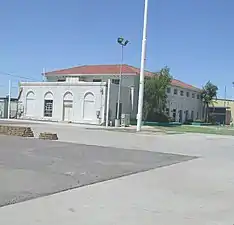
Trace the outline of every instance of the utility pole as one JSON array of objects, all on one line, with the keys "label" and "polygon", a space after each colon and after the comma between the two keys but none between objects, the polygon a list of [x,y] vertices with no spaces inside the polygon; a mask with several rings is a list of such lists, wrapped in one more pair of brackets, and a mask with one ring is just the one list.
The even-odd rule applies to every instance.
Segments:
[{"label": "utility pole", "polygon": [[145,0],[144,18],[143,29],[142,47],[141,58],[141,64],[140,75],[139,92],[138,105],[137,124],[137,131],[139,131],[141,130],[142,120],[143,104],[144,90],[144,74],[145,68],[146,52],[147,34],[147,29],[148,11],[148,0]]},{"label": "utility pole", "polygon": [[11,80],[9,80],[9,84],[8,95],[8,119],[10,119],[11,104]]}]

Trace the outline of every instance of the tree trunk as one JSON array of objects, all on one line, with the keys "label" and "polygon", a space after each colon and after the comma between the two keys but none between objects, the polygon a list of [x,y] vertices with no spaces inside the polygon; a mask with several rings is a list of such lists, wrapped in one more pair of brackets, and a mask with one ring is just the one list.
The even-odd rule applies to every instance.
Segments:
[{"label": "tree trunk", "polygon": [[209,109],[209,105],[210,104],[206,103],[206,120],[207,124],[209,121],[208,122],[209,116],[209,112],[208,114]]}]

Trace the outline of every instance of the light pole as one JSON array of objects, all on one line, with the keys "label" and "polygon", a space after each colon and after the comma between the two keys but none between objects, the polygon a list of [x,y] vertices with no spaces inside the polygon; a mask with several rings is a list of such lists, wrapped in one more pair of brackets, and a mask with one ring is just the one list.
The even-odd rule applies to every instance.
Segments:
[{"label": "light pole", "polygon": [[120,104],[121,92],[122,76],[123,60],[123,55],[124,57],[123,52],[124,48],[129,42],[130,41],[123,39],[125,38],[119,37],[117,40],[118,44],[122,45],[121,46],[121,62],[120,66],[119,81],[118,91],[117,108],[117,112],[115,124],[116,127],[120,126],[120,117],[119,119],[120,113]]},{"label": "light pole", "polygon": [[9,120],[10,118],[11,104],[11,80],[9,80],[8,94],[8,115],[7,116]]},{"label": "light pole", "polygon": [[[234,89],[234,82],[232,82],[232,86]],[[233,94],[232,99],[234,102],[234,96]]]},{"label": "light pole", "polygon": [[139,131],[141,130],[142,116],[143,106],[144,88],[144,72],[146,52],[147,34],[147,28],[148,10],[148,0],[145,0],[144,18],[143,29],[142,47],[141,58],[141,63],[140,76],[139,91],[138,106],[137,123],[137,131]]}]

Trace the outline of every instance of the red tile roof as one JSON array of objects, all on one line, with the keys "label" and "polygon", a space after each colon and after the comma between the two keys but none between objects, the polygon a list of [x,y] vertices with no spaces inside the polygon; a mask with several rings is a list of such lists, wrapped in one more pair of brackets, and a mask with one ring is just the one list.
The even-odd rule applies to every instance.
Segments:
[{"label": "red tile roof", "polygon": [[[95,75],[99,74],[108,75],[118,75],[120,71],[120,65],[115,64],[117,65],[89,65],[79,66],[71,68],[58,70],[45,73],[46,76],[67,75]],[[140,73],[140,69],[129,65],[124,64],[122,68],[122,73],[125,75],[139,75]],[[172,81],[172,85],[180,87],[185,88],[196,90],[200,90],[200,89],[193,86],[185,83],[181,81],[174,79]],[[155,73],[147,71],[145,71],[145,76],[151,76],[155,75]]]},{"label": "red tile roof", "polygon": [[196,91],[200,91],[202,90],[198,88],[189,84],[188,84],[176,79],[173,79],[171,83],[173,86],[182,87],[182,88],[191,89]]},{"label": "red tile roof", "polygon": [[[111,74],[116,75],[120,73],[120,65],[83,65],[85,66],[80,66],[71,68],[53,71],[52,72],[48,72],[44,75],[68,75],[66,74],[73,75],[83,75],[81,74],[88,75],[100,74],[113,75]],[[125,74],[131,75],[135,75],[140,73],[140,71],[138,68],[128,65],[124,64],[122,67],[122,73]],[[144,71],[148,74],[153,74],[153,73],[146,71]]]}]

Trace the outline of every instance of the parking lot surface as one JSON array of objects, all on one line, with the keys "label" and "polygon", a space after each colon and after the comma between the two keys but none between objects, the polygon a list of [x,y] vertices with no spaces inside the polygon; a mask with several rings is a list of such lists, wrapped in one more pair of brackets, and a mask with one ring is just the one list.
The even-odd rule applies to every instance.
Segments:
[{"label": "parking lot surface", "polygon": [[127,175],[160,167],[166,166],[196,158],[192,156],[179,155],[146,151],[138,151],[109,147],[102,147],[52,141],[44,141],[36,139],[25,139],[17,137],[4,136],[0,136],[0,175],[1,179],[0,192],[0,206],[3,206],[38,197],[86,185]]}]

